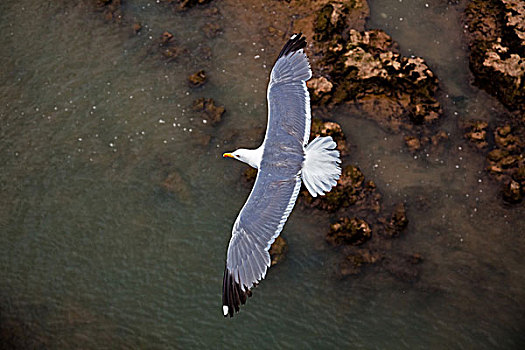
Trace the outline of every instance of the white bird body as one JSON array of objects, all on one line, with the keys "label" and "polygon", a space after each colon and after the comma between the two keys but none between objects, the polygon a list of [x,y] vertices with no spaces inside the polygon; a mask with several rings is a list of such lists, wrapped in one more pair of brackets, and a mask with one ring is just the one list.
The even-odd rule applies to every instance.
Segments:
[{"label": "white bird body", "polygon": [[336,149],[336,144],[331,137],[319,137],[308,144],[311,123],[310,100],[306,82],[312,75],[308,61],[303,49],[306,45],[305,39],[299,34],[294,34],[282,50],[272,70],[267,95],[269,113],[265,139],[258,149],[240,149],[223,155],[245,162],[258,170],[257,178],[247,201],[241,210],[233,226],[232,235],[229,243],[223,282],[223,315],[232,317],[251,294],[250,289],[264,278],[271,262],[269,252],[270,246],[281,231],[296,201],[302,181],[312,196],[322,195],[336,185],[341,172],[339,153]]}]

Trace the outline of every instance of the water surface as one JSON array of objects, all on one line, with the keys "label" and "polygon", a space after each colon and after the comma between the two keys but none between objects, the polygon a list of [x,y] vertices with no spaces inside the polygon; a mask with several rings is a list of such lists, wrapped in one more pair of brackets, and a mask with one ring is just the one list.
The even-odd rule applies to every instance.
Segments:
[{"label": "water surface", "polygon": [[[206,18],[190,14],[177,14],[151,1],[129,1],[124,9],[128,22],[139,21],[145,25],[139,35],[134,35],[129,25],[107,23],[85,3],[9,1],[0,4],[1,108],[0,148],[2,197],[0,215],[0,315],[3,333],[16,334],[28,347],[61,348],[222,348],[226,347],[297,348],[516,348],[524,343],[524,241],[523,206],[504,206],[492,181],[483,171],[483,157],[463,142],[458,125],[461,118],[479,117],[495,121],[490,111],[499,108],[495,101],[470,85],[465,47],[460,38],[459,7],[446,7],[443,1],[385,1],[372,1],[369,27],[383,28],[399,42],[403,53],[423,56],[442,81],[445,128],[452,136],[446,152],[415,158],[403,150],[403,134],[391,135],[373,123],[339,109],[330,117],[341,124],[353,147],[346,162],[359,165],[367,177],[376,181],[387,205],[405,201],[410,223],[403,236],[392,243],[394,252],[418,252],[425,258],[420,281],[412,285],[396,280],[385,272],[373,268],[357,278],[339,281],[334,270],[343,257],[323,241],[330,219],[321,213],[295,209],[283,233],[291,248],[285,261],[270,272],[238,317],[226,321],[221,314],[221,287],[226,247],[233,222],[249,191],[238,182],[244,166],[221,158],[221,153],[242,146],[256,146],[258,129],[266,124],[265,87],[274,53],[236,25],[230,4],[218,2],[224,35],[208,40],[200,29]],[[193,99],[210,96],[228,109],[223,122],[215,128],[207,127],[188,110]],[[170,30],[187,53],[171,63],[160,58],[156,42],[164,30]],[[211,81],[195,92],[186,85],[186,76],[205,68]],[[174,171],[184,180],[177,193],[167,193],[160,184]],[[198,141],[202,132],[212,136],[208,146]],[[209,48],[212,58],[206,61],[199,48]]]}]

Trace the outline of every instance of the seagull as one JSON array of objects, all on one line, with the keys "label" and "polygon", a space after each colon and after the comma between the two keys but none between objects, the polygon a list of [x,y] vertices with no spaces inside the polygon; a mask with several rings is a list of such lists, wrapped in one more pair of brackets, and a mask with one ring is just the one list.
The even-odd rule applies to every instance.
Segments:
[{"label": "seagull", "polygon": [[310,96],[305,83],[313,76],[304,49],[307,43],[301,33],[292,35],[281,51],[271,72],[267,93],[268,107],[268,119],[265,137],[260,147],[256,149],[239,149],[231,153],[224,153],[223,156],[239,160],[259,170],[254,185],[246,202],[233,225],[232,234],[227,251],[226,263],[223,280],[222,309],[225,317],[234,315],[251,295],[251,289],[264,279],[271,262],[269,251],[271,245],[280,233],[293,208],[303,182],[311,196],[323,195],[336,185],[341,173],[339,152],[332,137],[318,137],[309,143],[311,123]]}]

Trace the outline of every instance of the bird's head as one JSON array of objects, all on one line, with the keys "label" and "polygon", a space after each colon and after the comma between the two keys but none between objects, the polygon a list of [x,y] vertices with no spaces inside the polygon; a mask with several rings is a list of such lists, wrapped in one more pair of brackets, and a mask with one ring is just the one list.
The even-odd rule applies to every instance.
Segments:
[{"label": "bird's head", "polygon": [[243,162],[257,169],[260,162],[260,159],[259,150],[244,149],[240,148],[242,149],[238,149],[231,153],[225,153],[224,152],[223,157],[233,158]]}]

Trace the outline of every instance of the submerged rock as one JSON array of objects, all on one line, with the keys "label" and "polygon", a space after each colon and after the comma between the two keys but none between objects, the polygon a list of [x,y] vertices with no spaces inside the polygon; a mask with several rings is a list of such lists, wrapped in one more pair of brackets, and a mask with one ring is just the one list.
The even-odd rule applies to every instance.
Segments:
[{"label": "submerged rock", "polygon": [[183,50],[175,44],[174,36],[170,31],[166,31],[162,33],[162,34],[159,40],[159,48],[162,56],[170,60],[177,58],[181,54]]},{"label": "submerged rock", "polygon": [[382,260],[381,254],[376,251],[373,251],[369,249],[359,249],[354,251],[350,254],[346,256],[345,260],[339,264],[338,271],[339,277],[345,277],[360,274],[365,266],[374,264]]},{"label": "submerged rock", "polygon": [[211,2],[213,0],[176,0],[180,9],[185,10],[193,7],[197,5],[201,5],[206,4]]},{"label": "submerged rock", "polygon": [[218,23],[214,22],[207,22],[202,28],[202,30],[206,36],[207,37],[211,39],[216,37],[220,34],[222,33],[222,29]]},{"label": "submerged rock", "polygon": [[182,177],[179,172],[173,171],[167,176],[161,184],[161,187],[165,190],[177,196],[180,200],[187,201],[190,197],[190,190],[186,182]]},{"label": "submerged rock", "polygon": [[273,266],[283,261],[285,258],[288,251],[288,245],[286,241],[282,236],[278,236],[274,242],[271,246],[269,252],[271,259],[271,266]]},{"label": "submerged rock", "polygon": [[199,113],[202,118],[207,121],[207,124],[213,126],[217,124],[221,121],[222,117],[225,112],[225,108],[222,106],[217,106],[214,100],[210,98],[200,98],[193,101],[192,110],[195,112]]},{"label": "submerged rock", "polygon": [[381,264],[383,268],[393,276],[398,279],[404,282],[412,283],[418,281],[420,277],[420,272],[418,266],[423,260],[420,254],[412,254],[410,255],[395,255],[391,257],[384,259]]},{"label": "submerged rock", "polygon": [[336,185],[332,190],[323,196],[312,198],[306,189],[301,192],[302,201],[305,206],[333,212],[356,204],[364,210],[378,212],[380,207],[379,201],[381,197],[375,190],[375,184],[372,182],[365,183],[363,174],[357,167],[350,165],[343,168],[341,176]]},{"label": "submerged rock", "polygon": [[95,4],[97,10],[103,13],[104,17],[107,21],[111,21],[121,23],[123,17],[121,7],[121,0],[93,0]]},{"label": "submerged rock", "polygon": [[464,126],[465,134],[464,133],[465,138],[472,142],[479,148],[484,148],[488,146],[487,133],[488,122],[484,121],[475,120],[467,122]]},{"label": "submerged rock", "polygon": [[389,237],[393,237],[398,235],[408,224],[408,220],[406,215],[406,211],[403,203],[399,203],[395,208],[392,214],[388,220],[380,217],[379,221],[384,224],[382,231],[383,234]]},{"label": "submerged rock", "polygon": [[198,87],[204,85],[207,79],[206,72],[203,70],[201,70],[193,74],[188,77],[188,83],[189,83],[191,87]]},{"label": "submerged rock", "polygon": [[[502,196],[504,200],[510,203],[516,203],[521,202],[525,192],[525,176],[522,176],[525,165],[525,118],[517,112],[506,115],[502,124],[496,127],[494,131],[491,133],[488,123],[481,121],[468,122],[466,137],[479,148],[490,149],[486,154],[486,169],[502,186]],[[490,133],[493,134],[493,138],[489,138]]]}]

